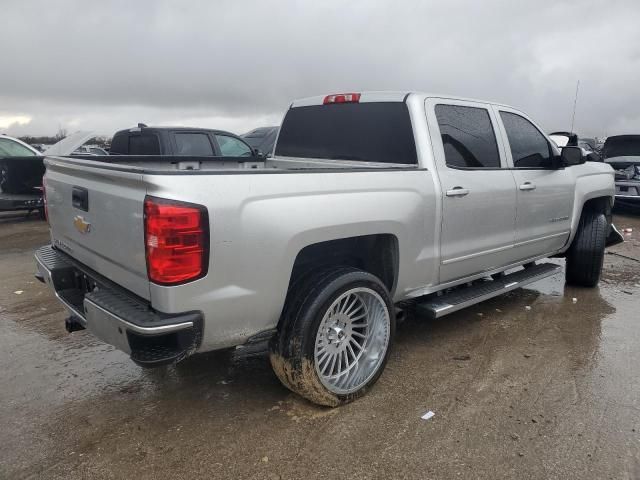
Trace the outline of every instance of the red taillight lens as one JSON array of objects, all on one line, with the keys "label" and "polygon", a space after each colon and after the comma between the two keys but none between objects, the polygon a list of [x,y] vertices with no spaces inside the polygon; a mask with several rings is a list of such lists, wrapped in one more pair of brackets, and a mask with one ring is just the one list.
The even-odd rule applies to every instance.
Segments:
[{"label": "red taillight lens", "polygon": [[203,206],[151,197],[146,197],[144,202],[145,242],[148,276],[152,282],[163,285],[175,285],[200,278],[206,274],[209,254],[209,235],[207,210]]},{"label": "red taillight lens", "polygon": [[348,103],[358,103],[360,99],[361,95],[360,93],[345,93],[341,94],[328,95],[324,99],[323,104]]}]

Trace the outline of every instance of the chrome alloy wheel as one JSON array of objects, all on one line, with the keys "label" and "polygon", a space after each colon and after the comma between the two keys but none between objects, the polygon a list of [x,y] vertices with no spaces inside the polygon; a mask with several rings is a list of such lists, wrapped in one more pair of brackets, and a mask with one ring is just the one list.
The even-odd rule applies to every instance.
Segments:
[{"label": "chrome alloy wheel", "polygon": [[378,293],[368,288],[355,288],[342,293],[329,307],[320,323],[315,342],[314,358],[315,368],[321,382],[330,392],[338,394],[347,394],[357,391],[373,377],[383,363],[389,343],[390,333],[390,318],[386,303]]}]

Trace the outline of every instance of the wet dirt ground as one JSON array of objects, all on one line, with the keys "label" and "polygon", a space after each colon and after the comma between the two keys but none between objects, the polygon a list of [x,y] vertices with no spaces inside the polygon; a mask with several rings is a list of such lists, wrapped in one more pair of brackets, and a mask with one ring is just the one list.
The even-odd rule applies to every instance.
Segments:
[{"label": "wet dirt ground", "polygon": [[[413,319],[401,324],[387,369],[375,387],[363,399],[339,409],[319,408],[295,396],[279,384],[264,355],[236,351],[197,355],[176,366],[147,371],[136,366],[125,355],[81,332],[67,335],[63,326],[64,312],[47,289],[33,278],[32,253],[49,238],[44,222],[12,216],[0,220],[0,478],[132,478],[141,479],[224,478],[431,478],[640,479],[640,217],[617,215],[614,222],[620,227],[633,227],[624,244],[612,248],[606,256],[604,276],[598,289],[584,289],[565,286],[562,274],[436,321]],[[419,418],[430,409],[436,414],[429,421]]]}]

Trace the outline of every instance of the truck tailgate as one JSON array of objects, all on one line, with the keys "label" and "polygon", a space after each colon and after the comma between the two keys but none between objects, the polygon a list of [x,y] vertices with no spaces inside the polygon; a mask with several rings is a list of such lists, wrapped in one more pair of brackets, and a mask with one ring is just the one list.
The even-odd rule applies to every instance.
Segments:
[{"label": "truck tailgate", "polygon": [[49,223],[51,230],[52,244],[78,261],[144,299],[149,299],[149,286],[145,257],[143,211],[146,189],[142,175],[133,168],[128,171],[118,170],[107,164],[67,159],[46,158],[47,169],[45,181]]}]

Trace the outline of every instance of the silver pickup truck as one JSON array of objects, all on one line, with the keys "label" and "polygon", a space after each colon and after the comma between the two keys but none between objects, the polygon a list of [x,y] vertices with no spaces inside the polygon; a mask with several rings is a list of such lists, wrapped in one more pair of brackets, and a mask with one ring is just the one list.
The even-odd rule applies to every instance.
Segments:
[{"label": "silver pickup truck", "polygon": [[616,239],[610,216],[615,194],[613,170],[607,164],[584,162],[580,149],[567,147],[560,152],[533,121],[515,108],[486,102],[406,92],[370,92],[328,95],[293,101],[284,118],[272,157],[260,160],[237,157],[108,157],[104,162],[58,157],[46,157],[45,187],[52,244],[36,251],[38,277],[49,285],[70,313],[67,330],[87,328],[99,338],[129,354],[139,365],[152,366],[175,362],[195,353],[268,341],[274,372],[287,387],[317,404],[336,406],[360,397],[382,374],[394,335],[396,321],[408,308],[436,318],[562,271],[558,265],[537,261],[552,256],[566,257],[566,281],[590,288],[598,283],[606,244]]}]

